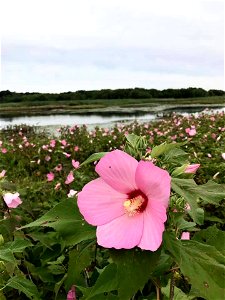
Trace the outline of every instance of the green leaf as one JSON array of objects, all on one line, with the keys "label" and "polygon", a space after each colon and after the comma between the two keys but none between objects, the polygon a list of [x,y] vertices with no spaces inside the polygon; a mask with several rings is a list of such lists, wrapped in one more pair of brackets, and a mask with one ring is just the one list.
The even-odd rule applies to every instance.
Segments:
[{"label": "green leaf", "polygon": [[133,149],[138,150],[142,150],[143,148],[146,149],[147,143],[145,138],[141,136],[138,136],[132,133],[133,134],[128,134],[125,136],[127,140],[127,144],[133,148]]},{"label": "green leaf", "polygon": [[172,183],[171,181],[172,188],[175,192],[184,198],[189,204],[191,208],[191,210],[187,210],[189,214],[196,223],[202,225],[204,221],[204,213],[203,209],[198,207],[198,195],[194,192],[193,191],[197,185],[193,179],[184,179],[172,178]]},{"label": "green leaf", "polygon": [[191,209],[193,210],[188,210],[188,213],[195,222],[201,225],[204,224],[204,211],[203,209],[198,207],[199,208],[194,209],[196,210]]},{"label": "green leaf", "polygon": [[80,243],[77,247],[77,248],[73,249],[69,252],[68,273],[67,272],[68,275],[65,284],[66,289],[69,290],[69,288],[73,285],[81,285],[85,284],[83,276],[82,277],[81,273],[86,267],[90,265],[91,259],[90,246],[94,244],[92,242],[90,243],[84,247]]},{"label": "green leaf", "polygon": [[102,293],[104,294],[99,294],[95,296],[92,297],[91,300],[118,300],[118,299],[117,295],[115,295],[108,293]]},{"label": "green leaf", "polygon": [[67,277],[67,274],[65,274],[60,281],[58,281],[55,285],[54,291],[55,293],[55,300],[56,300],[58,295],[59,291]]},{"label": "green leaf", "polygon": [[218,229],[217,229],[216,225],[209,227],[206,229],[204,229],[199,232],[195,233],[193,240],[195,240],[204,244],[205,243],[209,245],[213,246],[225,256],[225,232]]},{"label": "green leaf", "polygon": [[4,260],[3,261],[12,263],[16,265],[16,261],[14,256],[12,250],[8,249],[5,249],[1,248],[0,251],[0,260]]},{"label": "green leaf", "polygon": [[[34,232],[27,234],[30,237],[35,241],[38,241],[47,248],[52,249],[52,246],[56,244],[61,244],[59,245],[63,246],[63,241],[61,236],[56,232],[44,232],[46,233],[40,232]],[[62,248],[63,250],[63,247]]]},{"label": "green leaf", "polygon": [[[194,298],[187,295],[181,290],[175,286],[174,289],[174,295],[173,300],[191,300]],[[169,281],[166,287],[162,287],[161,290],[162,294],[168,298],[166,299],[170,299],[170,281]]]},{"label": "green leaf", "polygon": [[134,148],[136,148],[141,138],[141,137],[136,135],[132,133],[133,134],[129,134],[125,135],[126,138],[130,145]]},{"label": "green leaf", "polygon": [[157,265],[153,273],[153,277],[157,277],[164,276],[165,278],[165,272],[169,272],[168,271],[173,263],[173,261],[170,255],[167,254],[163,251],[161,251],[160,257],[158,261]]},{"label": "green leaf", "polygon": [[164,235],[164,245],[165,249],[169,252],[180,268],[182,273],[186,276],[187,279],[192,285],[193,290],[195,290],[197,296],[200,296],[204,298],[209,300],[216,299],[223,299],[224,295],[224,281],[225,269],[224,265],[225,261],[225,257],[221,253],[216,250],[216,248],[210,245],[200,243],[196,241],[191,240],[187,240],[181,241],[176,239],[175,235],[171,233],[165,232]]},{"label": "green leaf", "polygon": [[104,155],[108,153],[109,152],[97,152],[99,153],[95,153],[93,154],[82,163],[81,162],[80,167],[84,165],[92,162],[97,161],[103,157]]},{"label": "green leaf", "polygon": [[219,218],[215,216],[210,215],[210,213],[206,212],[205,215],[204,219],[207,221],[211,221],[211,222],[224,224],[224,223],[223,219]]},{"label": "green leaf", "polygon": [[153,147],[151,154],[151,157],[154,158],[166,153],[170,151],[171,149],[178,148],[183,145],[187,143],[185,142],[181,143],[169,143],[171,144],[164,143],[157,146]]},{"label": "green leaf", "polygon": [[183,179],[173,178],[172,181],[172,185],[175,189],[177,185],[178,186],[182,188],[186,192],[188,192],[192,194],[206,202],[211,203],[218,206],[220,201],[225,198],[225,186],[221,184],[218,184],[212,181],[208,181],[206,184],[202,185],[197,185],[194,180],[190,179]]},{"label": "green leaf", "polygon": [[16,220],[12,218],[10,218],[6,219],[0,220],[0,233],[4,236],[2,237],[6,240],[10,240],[8,239],[12,240],[13,238],[13,233],[15,229],[16,224]]},{"label": "green leaf", "polygon": [[[166,154],[165,152],[165,161],[167,161],[174,164],[179,165],[184,165],[184,164],[188,165],[188,154],[186,152],[179,148],[172,148],[174,149],[170,149]],[[176,143],[175,145],[177,145]]]},{"label": "green leaf", "polygon": [[184,173],[185,170],[188,165],[189,164],[185,164],[180,167],[178,167],[173,171],[171,175],[173,176],[171,177],[176,177]]},{"label": "green leaf", "polygon": [[20,276],[15,276],[11,278],[10,278],[5,287],[7,286],[17,290],[24,293],[29,299],[37,300],[41,298],[40,297],[36,286],[32,281]]},{"label": "green leaf", "polygon": [[0,300],[7,300],[4,295],[2,291],[0,291]]},{"label": "green leaf", "polygon": [[57,265],[51,265],[47,267],[51,274],[56,275],[64,274],[65,272],[65,268],[63,266]]},{"label": "green leaf", "polygon": [[5,244],[5,247],[9,247],[7,248],[10,249],[13,253],[22,252],[23,252],[23,250],[27,247],[33,246],[31,242],[27,240],[21,239],[17,239],[12,242],[9,242]]},{"label": "green leaf", "polygon": [[183,217],[183,213],[177,213],[175,214],[174,215],[174,221],[177,228],[181,230],[186,230],[194,227],[197,224],[194,222],[190,222],[186,221]]},{"label": "green leaf", "polygon": [[74,245],[82,241],[95,238],[95,227],[88,225],[83,219],[80,213],[75,200],[71,198],[72,199],[67,199],[61,202],[40,218],[33,222],[22,227],[20,229],[39,226],[54,228],[62,237],[66,245]]},{"label": "green leaf", "polygon": [[139,289],[142,290],[145,284],[149,279],[156,267],[160,256],[160,251],[155,252],[147,251],[143,251],[136,249],[130,250],[112,250],[110,251],[113,261],[117,264],[118,276],[117,274],[118,280],[118,289],[119,299],[124,300],[128,300],[133,297],[133,296]]},{"label": "green leaf", "polygon": [[194,191],[198,193],[199,197],[205,202],[210,203],[215,205],[219,205],[219,202],[223,199],[225,199],[225,185],[219,184],[216,183],[216,182],[209,180],[206,184],[197,186],[194,189]]},{"label": "green leaf", "polygon": [[117,283],[117,278],[116,273],[117,275],[117,269],[116,264],[112,263],[105,267],[103,271],[98,278],[94,286],[88,289],[86,289],[85,298],[85,300],[86,300],[90,299],[99,294],[100,294],[112,291],[117,289],[118,281]]}]

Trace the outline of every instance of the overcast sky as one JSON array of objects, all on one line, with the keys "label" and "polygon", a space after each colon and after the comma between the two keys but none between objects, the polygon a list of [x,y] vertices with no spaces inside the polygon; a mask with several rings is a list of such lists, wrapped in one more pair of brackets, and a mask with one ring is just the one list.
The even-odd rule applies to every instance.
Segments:
[{"label": "overcast sky", "polygon": [[56,92],[110,88],[132,88],[137,87],[162,89],[171,88],[201,87],[205,89],[224,89],[224,0],[218,0],[82,0],[8,0],[1,4],[1,83],[0,90],[7,90],[22,92]]}]

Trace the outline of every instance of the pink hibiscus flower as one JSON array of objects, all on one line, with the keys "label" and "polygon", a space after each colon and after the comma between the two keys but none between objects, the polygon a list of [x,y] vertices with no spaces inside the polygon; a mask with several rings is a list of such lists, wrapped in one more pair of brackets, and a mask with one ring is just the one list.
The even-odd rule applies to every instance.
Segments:
[{"label": "pink hibiscus flower", "polygon": [[67,300],[76,300],[76,297],[75,286],[72,286],[67,295]]},{"label": "pink hibiscus flower", "polygon": [[120,150],[114,150],[103,157],[96,166],[95,170],[101,176],[85,185],[82,191],[78,195],[78,206],[82,214],[87,222],[97,227],[97,241],[99,245],[108,248],[114,248],[119,249],[123,248],[128,249],[138,246],[142,249],[154,251],[160,247],[162,240],[162,234],[164,230],[164,223],[167,219],[166,210],[168,206],[170,193],[170,185],[171,179],[168,172],[156,166],[152,162],[142,161],[138,161],[126,153]]},{"label": "pink hibiscus flower", "polygon": [[189,136],[194,136],[198,133],[197,132],[195,128],[193,128],[193,125],[192,128],[187,128],[186,127],[185,132],[189,134]]},{"label": "pink hibiscus flower", "polygon": [[75,169],[79,168],[79,161],[72,160],[72,164]]},{"label": "pink hibiscus flower", "polygon": [[47,177],[47,181],[49,181],[49,182],[54,180],[55,175],[53,174],[55,173],[51,172],[46,175]]},{"label": "pink hibiscus flower", "polygon": [[63,153],[68,159],[71,155],[71,154],[64,152]]},{"label": "pink hibiscus flower", "polygon": [[61,186],[61,183],[57,183],[54,188],[55,190],[59,190]]},{"label": "pink hibiscus flower", "polygon": [[76,191],[72,189],[71,189],[67,195],[70,199],[71,198],[74,197],[77,193],[77,191]]},{"label": "pink hibiscus flower", "polygon": [[59,172],[62,170],[62,164],[58,164],[54,169]]},{"label": "pink hibiscus flower", "polygon": [[4,154],[8,152],[6,148],[2,148],[2,150],[1,150],[3,154]]},{"label": "pink hibiscus flower", "polygon": [[74,178],[72,170],[68,175],[66,179],[65,184],[69,184],[74,181]]},{"label": "pink hibiscus flower", "polygon": [[188,165],[185,170],[184,172],[186,173],[190,173],[195,174],[197,170],[200,166],[200,164],[190,164],[192,165]]},{"label": "pink hibiscus flower", "polygon": [[183,232],[181,236],[181,240],[190,240],[190,232]]},{"label": "pink hibiscus flower", "polygon": [[50,141],[50,145],[53,149],[54,148],[56,144],[56,139],[55,141],[54,139]]},{"label": "pink hibiscus flower", "polygon": [[19,192],[13,193],[8,192],[3,195],[3,198],[6,204],[9,208],[15,208],[21,204],[22,202],[19,196]]},{"label": "pink hibiscus flower", "polygon": [[6,170],[2,170],[0,173],[0,179],[4,177],[6,173]]}]

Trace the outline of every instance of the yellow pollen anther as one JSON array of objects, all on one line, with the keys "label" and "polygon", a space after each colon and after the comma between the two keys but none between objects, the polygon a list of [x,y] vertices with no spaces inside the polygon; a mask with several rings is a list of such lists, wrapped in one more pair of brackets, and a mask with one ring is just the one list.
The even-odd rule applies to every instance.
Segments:
[{"label": "yellow pollen anther", "polygon": [[130,200],[126,200],[123,205],[124,205],[125,208],[129,207],[131,205],[131,201]]},{"label": "yellow pollen anther", "polygon": [[142,211],[143,205],[145,203],[145,199],[140,195],[131,199],[126,200],[123,204],[125,211],[128,216],[133,216]]}]

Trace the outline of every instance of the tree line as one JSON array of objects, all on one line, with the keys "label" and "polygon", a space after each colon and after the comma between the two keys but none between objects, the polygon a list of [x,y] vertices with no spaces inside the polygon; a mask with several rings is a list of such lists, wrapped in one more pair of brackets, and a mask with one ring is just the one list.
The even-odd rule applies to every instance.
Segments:
[{"label": "tree line", "polygon": [[197,88],[189,87],[189,88],[157,90],[157,89],[134,88],[120,89],[110,89],[92,90],[88,91],[84,90],[80,90],[73,92],[70,91],[57,94],[58,93],[28,93],[30,92],[22,93],[12,92],[8,90],[0,91],[0,103],[20,102],[49,101],[57,101],[80,100],[86,100],[109,99],[147,99],[156,98],[160,99],[165,98],[171,99],[188,98],[202,97],[221,96],[225,96],[225,91],[221,90],[211,89],[207,91],[201,88]]}]

